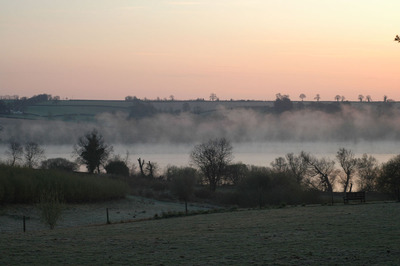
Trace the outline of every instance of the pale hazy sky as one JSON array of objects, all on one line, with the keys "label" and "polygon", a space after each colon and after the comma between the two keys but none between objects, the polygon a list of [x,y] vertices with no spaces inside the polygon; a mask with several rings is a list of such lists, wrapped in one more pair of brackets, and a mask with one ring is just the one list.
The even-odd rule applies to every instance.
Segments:
[{"label": "pale hazy sky", "polygon": [[306,100],[312,100],[318,92],[323,100],[334,100],[335,95],[343,95],[349,100],[356,100],[359,94],[370,95],[373,100],[381,101],[384,95],[400,102],[400,43],[392,41],[396,34],[400,34],[400,0],[154,0],[0,0],[0,95],[16,94],[23,96],[45,93],[76,99],[123,99],[128,95],[144,98],[168,97],[173,94],[176,99],[208,98],[212,92],[222,99],[249,99],[274,100],[276,93],[289,94],[292,100],[298,100],[301,93],[307,94]]}]

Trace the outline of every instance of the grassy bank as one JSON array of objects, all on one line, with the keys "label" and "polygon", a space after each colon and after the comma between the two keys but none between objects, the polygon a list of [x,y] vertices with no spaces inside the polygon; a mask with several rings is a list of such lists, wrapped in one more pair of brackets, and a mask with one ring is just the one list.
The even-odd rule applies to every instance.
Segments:
[{"label": "grassy bank", "polygon": [[40,193],[47,190],[57,190],[63,197],[67,203],[102,201],[124,197],[127,191],[125,183],[103,176],[63,172],[46,170],[38,170],[0,165],[0,204],[19,203],[34,203],[38,201]]},{"label": "grassy bank", "polygon": [[0,240],[0,264],[4,265],[29,263],[38,264],[90,264],[171,265],[183,264],[188,265],[219,265],[223,264],[236,265],[260,264],[269,265],[298,265],[302,264],[321,265],[398,265],[400,261],[400,243],[398,222],[400,218],[400,209],[398,203],[356,204],[352,205],[291,207],[280,209],[253,210],[147,221],[103,226],[82,227],[25,233],[2,234]]}]

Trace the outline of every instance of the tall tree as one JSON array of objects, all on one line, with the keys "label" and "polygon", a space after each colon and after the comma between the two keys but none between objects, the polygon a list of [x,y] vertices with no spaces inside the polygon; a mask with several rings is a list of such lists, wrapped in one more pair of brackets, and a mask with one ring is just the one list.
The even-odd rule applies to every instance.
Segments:
[{"label": "tall tree", "polygon": [[342,168],[342,169],[345,174],[345,176],[343,182],[343,192],[347,192],[348,188],[349,185],[353,177],[353,176],[357,169],[357,160],[355,157],[353,152],[344,148],[340,148],[337,153],[336,156],[337,160]]},{"label": "tall tree", "polygon": [[104,140],[102,135],[95,130],[91,131],[93,132],[88,133],[83,136],[79,138],[77,145],[75,145],[74,149],[76,154],[78,155],[78,159],[80,163],[85,164],[87,168],[89,173],[94,173],[95,171],[100,174],[100,166],[104,166],[109,156],[112,151],[112,146],[105,144]]},{"label": "tall tree", "polygon": [[382,168],[380,176],[378,177],[377,184],[378,188],[383,192],[387,192],[394,193],[394,195],[396,195],[397,200],[400,201],[400,155],[397,155],[397,156],[389,160],[389,161],[382,165]]},{"label": "tall tree", "polygon": [[217,187],[224,175],[229,164],[233,160],[232,149],[233,149],[231,143],[227,139],[223,138],[218,138],[214,139],[210,139],[209,141],[195,146],[190,155],[192,162],[197,165],[207,180],[209,184],[211,191],[215,191]]},{"label": "tall tree", "polygon": [[25,163],[28,168],[34,168],[39,166],[41,161],[46,158],[45,157],[45,152],[44,150],[38,143],[34,142],[27,142],[24,146],[24,153]]},{"label": "tall tree", "polygon": [[357,159],[357,168],[359,179],[359,186],[362,191],[374,191],[376,187],[376,183],[379,171],[379,167],[377,159],[371,155],[363,154],[362,158]]},{"label": "tall tree", "polygon": [[296,179],[297,183],[300,185],[302,184],[306,174],[307,170],[307,165],[301,156],[296,156],[292,153],[288,153],[286,156],[287,166],[288,170],[293,174]]},{"label": "tall tree", "polygon": [[5,154],[9,157],[8,161],[11,166],[15,166],[16,165],[20,162],[22,161],[24,152],[22,144],[19,142],[14,140],[10,140],[8,146],[8,150],[6,150]]},{"label": "tall tree", "polygon": [[188,212],[188,207],[187,203],[194,191],[194,187],[196,182],[196,169],[194,169],[189,167],[186,167],[182,168],[175,168],[169,173],[169,177],[171,181],[171,186],[173,193],[177,195],[179,199],[184,201],[185,203],[185,209],[186,215]]}]

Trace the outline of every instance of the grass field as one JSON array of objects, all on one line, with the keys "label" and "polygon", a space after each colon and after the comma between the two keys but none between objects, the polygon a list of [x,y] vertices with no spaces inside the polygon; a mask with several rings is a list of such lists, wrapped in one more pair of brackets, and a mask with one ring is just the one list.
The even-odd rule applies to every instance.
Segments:
[{"label": "grass field", "polygon": [[12,265],[29,263],[39,265],[69,264],[78,265],[86,264],[97,265],[101,264],[154,265],[233,265],[247,265],[251,264],[276,265],[400,265],[400,205],[396,203],[371,203],[328,206],[302,206],[277,209],[251,210],[146,221],[98,226],[78,227],[22,233],[1,233],[0,238],[0,265]]}]

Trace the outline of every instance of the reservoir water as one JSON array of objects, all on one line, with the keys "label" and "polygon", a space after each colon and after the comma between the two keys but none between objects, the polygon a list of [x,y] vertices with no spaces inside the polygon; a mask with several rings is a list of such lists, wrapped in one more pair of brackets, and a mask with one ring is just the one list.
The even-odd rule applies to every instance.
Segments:
[{"label": "reservoir water", "polygon": [[[360,157],[365,153],[373,156],[381,163],[385,162],[396,155],[400,154],[400,142],[386,141],[375,141],[373,142],[360,141],[356,142],[268,142],[246,143],[232,143],[233,148],[234,162],[240,162],[253,165],[262,166],[270,166],[270,164],[276,157],[283,157],[288,153],[298,154],[302,151],[310,153],[318,158],[325,157],[334,159],[338,149],[343,147],[351,150],[355,153],[356,157]],[[148,144],[113,144],[113,155],[119,155],[124,159],[128,151],[130,164],[138,165],[137,160],[139,158],[156,163],[162,172],[168,165],[182,166],[186,166],[190,165],[190,153],[196,143],[192,145],[186,144]],[[45,155],[47,159],[60,157],[65,158],[70,160],[74,160],[73,149],[73,145],[48,145],[43,147],[45,148]],[[6,154],[7,146],[0,144],[0,161],[6,160]]]}]

